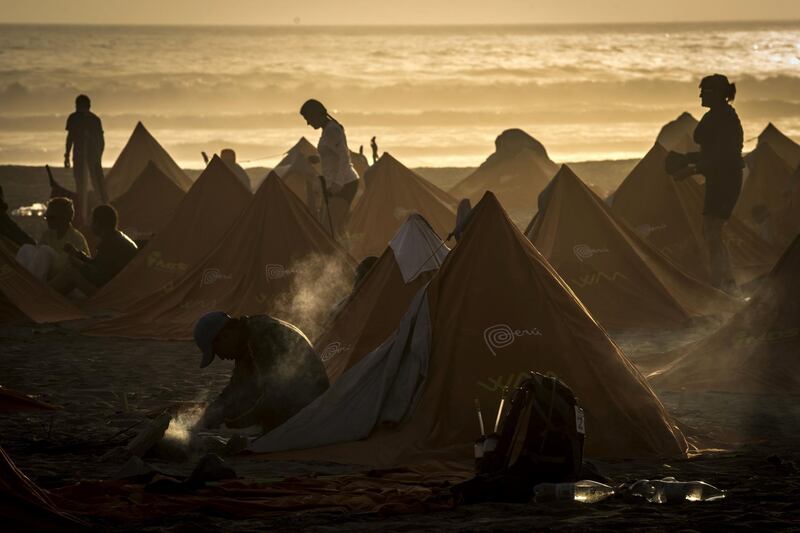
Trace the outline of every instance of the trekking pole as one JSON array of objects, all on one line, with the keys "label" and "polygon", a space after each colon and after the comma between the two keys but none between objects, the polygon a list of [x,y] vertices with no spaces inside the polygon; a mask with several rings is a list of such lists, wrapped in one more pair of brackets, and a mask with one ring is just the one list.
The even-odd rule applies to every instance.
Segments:
[{"label": "trekking pole", "polygon": [[330,234],[332,239],[338,242],[335,236],[333,227],[332,222],[328,197],[328,192],[325,179],[324,177],[320,175],[319,178],[321,184],[322,190],[329,227]]},{"label": "trekking pole", "polygon": [[498,432],[499,425],[503,411],[507,393],[507,387],[504,387],[502,393],[494,427],[494,433]]},{"label": "trekking pole", "polygon": [[477,397],[474,401],[477,413],[481,434],[481,436],[485,436],[485,430],[483,418],[479,400]]}]

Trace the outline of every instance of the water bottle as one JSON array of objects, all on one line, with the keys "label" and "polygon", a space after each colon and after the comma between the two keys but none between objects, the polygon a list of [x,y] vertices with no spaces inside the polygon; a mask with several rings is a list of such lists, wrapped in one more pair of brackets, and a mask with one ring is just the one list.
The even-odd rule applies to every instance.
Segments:
[{"label": "water bottle", "polygon": [[640,480],[633,484],[628,491],[631,495],[643,498],[652,503],[673,503],[685,501],[714,501],[726,498],[725,492],[703,481],[695,481],[681,482],[672,477],[659,480]]},{"label": "water bottle", "polygon": [[590,480],[583,480],[573,483],[542,483],[535,486],[534,493],[534,499],[535,503],[566,501],[575,501],[583,503],[595,503],[612,496],[615,492],[613,488],[605,484]]}]

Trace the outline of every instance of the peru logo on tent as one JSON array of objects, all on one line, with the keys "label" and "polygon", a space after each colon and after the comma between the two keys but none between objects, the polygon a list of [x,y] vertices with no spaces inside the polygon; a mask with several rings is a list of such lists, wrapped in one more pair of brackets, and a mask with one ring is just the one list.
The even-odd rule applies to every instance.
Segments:
[{"label": "peru logo on tent", "polygon": [[350,350],[352,346],[347,344],[343,344],[338,341],[334,341],[327,345],[322,351],[320,357],[322,362],[326,362],[331,359],[341,354]]},{"label": "peru logo on tent", "polygon": [[225,280],[232,279],[232,276],[230,275],[223,274],[219,268],[208,268],[203,271],[201,278],[201,286],[209,286],[221,280]]},{"label": "peru logo on tent", "polygon": [[493,356],[497,356],[497,351],[512,345],[517,338],[527,336],[542,336],[541,331],[537,328],[521,330],[517,329],[512,329],[508,324],[496,324],[485,329],[483,334],[485,343],[487,347]]},{"label": "peru logo on tent", "polygon": [[589,259],[598,254],[603,253],[609,253],[609,249],[595,249],[588,245],[584,244],[578,244],[573,246],[573,252],[578,260],[582,262],[585,260]]},{"label": "peru logo on tent", "polygon": [[635,231],[643,238],[647,238],[653,233],[667,228],[666,224],[655,225],[655,226],[648,224],[643,224],[635,228]]},{"label": "peru logo on tent", "polygon": [[291,275],[295,273],[295,272],[287,268],[283,265],[279,264],[266,264],[265,267],[265,275],[267,281],[272,281],[282,279]]}]

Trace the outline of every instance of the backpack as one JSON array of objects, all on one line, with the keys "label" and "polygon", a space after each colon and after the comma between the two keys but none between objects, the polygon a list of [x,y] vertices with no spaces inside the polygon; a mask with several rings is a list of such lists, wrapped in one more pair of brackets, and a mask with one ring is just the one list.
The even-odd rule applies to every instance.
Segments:
[{"label": "backpack", "polygon": [[585,432],[584,413],[571,389],[558,378],[532,372],[509,396],[497,432],[478,439],[475,446],[477,476],[458,489],[466,503],[485,501],[526,502],[531,498],[535,484],[547,482],[555,483],[576,481],[581,473]]}]

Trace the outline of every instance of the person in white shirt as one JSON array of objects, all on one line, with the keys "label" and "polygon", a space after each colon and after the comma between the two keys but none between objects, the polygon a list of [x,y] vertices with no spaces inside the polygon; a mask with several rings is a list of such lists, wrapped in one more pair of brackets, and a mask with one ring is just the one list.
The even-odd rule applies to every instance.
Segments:
[{"label": "person in white shirt", "polygon": [[328,197],[328,203],[331,223],[334,234],[338,236],[343,235],[350,208],[357,191],[359,177],[354,168],[352,163],[345,133],[343,126],[330,115],[322,103],[311,98],[302,105],[300,113],[312,128],[322,130],[318,145],[321,166]]}]

